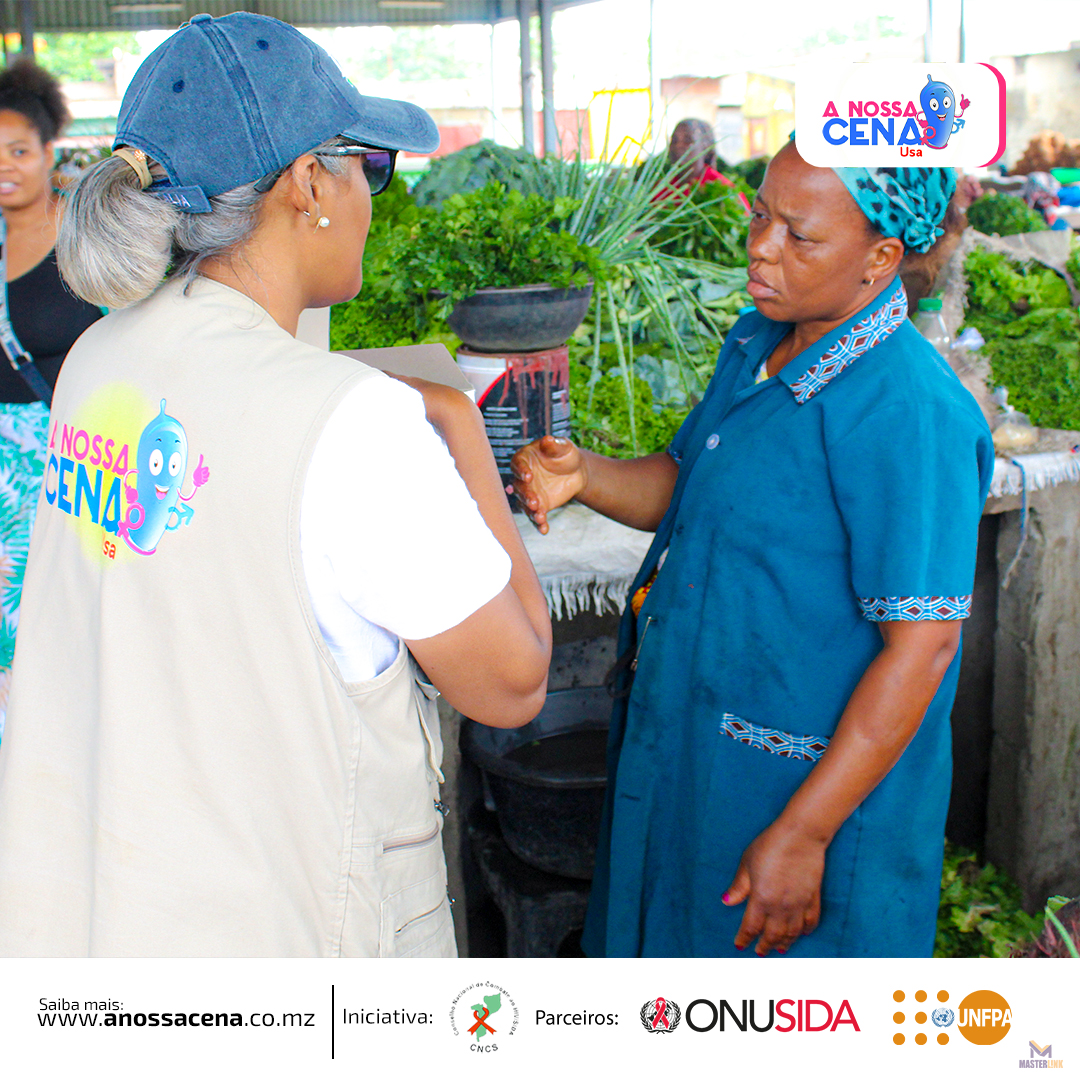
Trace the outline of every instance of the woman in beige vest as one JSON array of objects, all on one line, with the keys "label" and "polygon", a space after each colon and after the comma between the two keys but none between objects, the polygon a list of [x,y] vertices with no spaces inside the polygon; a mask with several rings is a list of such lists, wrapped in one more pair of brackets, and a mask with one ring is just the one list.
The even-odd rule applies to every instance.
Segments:
[{"label": "woman in beige vest", "polygon": [[62,271],[78,295],[114,310],[75,344],[56,389],[38,520],[31,546],[0,777],[0,955],[454,955],[440,836],[437,694],[481,722],[510,727],[528,721],[543,704],[551,634],[544,598],[513,524],[477,411],[462,395],[429,384],[413,389],[353,361],[296,342],[299,312],[345,300],[358,291],[372,199],[390,180],[397,150],[432,151],[439,138],[430,117],[412,105],[360,96],[321,48],[284,23],[240,12],[220,19],[198,15],[147,58],[124,96],[114,154],[82,178],[62,219],[58,248]]}]

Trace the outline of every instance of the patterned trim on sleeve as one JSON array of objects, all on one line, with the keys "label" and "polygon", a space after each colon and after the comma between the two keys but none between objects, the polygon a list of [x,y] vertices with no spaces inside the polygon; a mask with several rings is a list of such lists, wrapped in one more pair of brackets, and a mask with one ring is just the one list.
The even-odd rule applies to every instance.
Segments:
[{"label": "patterned trim on sleeve", "polygon": [[858,601],[865,618],[875,622],[892,621],[952,621],[965,619],[970,615],[972,596],[955,596],[859,597]]},{"label": "patterned trim on sleeve", "polygon": [[885,303],[854,326],[834,343],[813,366],[790,385],[798,405],[806,403],[860,356],[892,334],[907,318],[908,302],[904,288],[901,283]]},{"label": "patterned trim on sleeve", "polygon": [[786,757],[810,761],[818,761],[829,745],[829,739],[821,736],[798,736],[779,730],[757,726],[732,714],[723,713],[720,733],[748,746]]}]

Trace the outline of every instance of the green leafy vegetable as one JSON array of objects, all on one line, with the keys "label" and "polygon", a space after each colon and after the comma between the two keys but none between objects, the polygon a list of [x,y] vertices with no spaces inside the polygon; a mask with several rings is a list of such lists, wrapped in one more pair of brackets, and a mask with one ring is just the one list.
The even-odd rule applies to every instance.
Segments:
[{"label": "green leafy vegetable", "polygon": [[1080,318],[1072,306],[1067,284],[1054,270],[1036,263],[1018,263],[1001,254],[976,247],[967,257],[964,267],[968,282],[966,323],[975,326],[987,341],[983,351],[990,361],[994,382],[1009,389],[1009,403],[1026,413],[1036,426],[1073,430],[1080,428]]},{"label": "green leafy vegetable", "polygon": [[1009,388],[1009,402],[1028,415],[1037,426],[1070,430],[1080,429],[1080,318],[1072,308],[1043,308],[1035,310],[1000,329],[999,335],[989,341],[984,351],[990,360],[995,383]]},{"label": "green leafy vegetable", "polygon": [[750,217],[737,197],[740,192],[752,198],[752,190],[743,183],[734,189],[717,181],[695,188],[689,197],[700,211],[700,216],[679,229],[669,225],[659,230],[653,242],[655,249],[666,254],[685,257],[730,266],[746,266],[748,261],[745,248]]},{"label": "green leafy vegetable", "polygon": [[[591,368],[580,362],[571,362],[570,376],[572,433],[576,443],[583,448],[614,457],[626,458],[665,450],[689,412],[689,405],[681,408],[658,405],[648,382],[635,372],[632,379],[637,449],[631,435],[629,404],[624,381],[617,362],[606,368],[594,384],[590,384]],[[601,355],[606,360],[613,360],[614,346],[602,346]]]},{"label": "green leafy vegetable", "polygon": [[1042,929],[1043,915],[1030,916],[1022,908],[1020,888],[1008,875],[988,863],[981,866],[973,852],[946,842],[934,957],[1006,957],[1016,944],[1036,936]]},{"label": "green leafy vegetable", "polygon": [[566,228],[568,219],[580,203],[562,195],[550,200],[538,194],[524,195],[495,181],[476,191],[448,196],[438,209],[421,208],[411,230],[401,270],[413,283],[446,295],[442,310],[448,313],[453,304],[483,288],[501,288],[546,283],[559,288],[581,287],[604,273],[597,253]]},{"label": "green leafy vegetable", "polygon": [[967,216],[970,225],[983,234],[1004,236],[1022,233],[1047,230],[1048,226],[1040,213],[1029,207],[1023,199],[1013,195],[990,191],[973,202],[968,209]]}]

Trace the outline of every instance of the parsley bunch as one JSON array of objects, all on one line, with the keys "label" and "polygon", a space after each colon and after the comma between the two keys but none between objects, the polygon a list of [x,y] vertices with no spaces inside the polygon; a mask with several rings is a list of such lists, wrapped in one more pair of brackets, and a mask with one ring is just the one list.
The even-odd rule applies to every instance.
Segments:
[{"label": "parsley bunch", "polygon": [[476,191],[448,196],[439,208],[419,207],[417,220],[410,230],[410,243],[401,269],[414,285],[446,295],[441,308],[447,313],[453,304],[483,288],[506,288],[544,283],[559,288],[582,287],[603,272],[595,250],[583,243],[564,226],[580,202],[561,197],[550,200],[540,195],[508,190],[501,182],[493,182]]}]

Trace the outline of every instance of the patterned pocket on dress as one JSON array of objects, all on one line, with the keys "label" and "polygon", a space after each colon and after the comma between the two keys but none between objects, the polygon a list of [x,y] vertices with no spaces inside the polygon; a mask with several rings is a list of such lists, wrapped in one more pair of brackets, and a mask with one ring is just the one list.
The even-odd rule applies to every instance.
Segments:
[{"label": "patterned pocket on dress", "polygon": [[758,726],[732,714],[723,713],[719,732],[745,745],[785,757],[815,762],[820,759],[829,745],[829,739],[821,736],[800,736],[776,729]]}]

